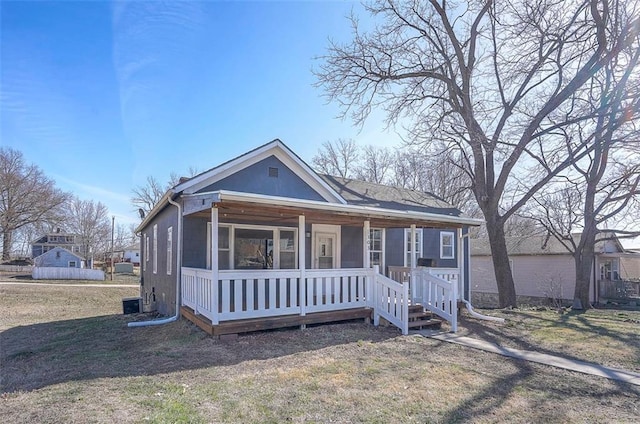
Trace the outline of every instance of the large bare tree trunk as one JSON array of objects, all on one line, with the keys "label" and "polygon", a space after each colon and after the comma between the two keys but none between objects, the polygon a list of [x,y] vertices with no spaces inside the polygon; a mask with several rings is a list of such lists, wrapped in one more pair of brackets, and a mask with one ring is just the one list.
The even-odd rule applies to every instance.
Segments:
[{"label": "large bare tree trunk", "polygon": [[2,260],[9,260],[10,258],[11,249],[12,241],[12,235],[10,231],[4,231],[2,235],[3,240],[2,247],[3,245],[2,254]]},{"label": "large bare tree trunk", "polygon": [[[576,284],[572,309],[579,310],[590,308],[590,291],[591,273],[593,262],[593,249],[585,249],[581,256],[577,254],[574,257],[575,261],[576,279]],[[592,250],[589,254],[588,250]]]},{"label": "large bare tree trunk", "polygon": [[[580,240],[574,254],[574,259],[576,275],[576,282],[572,309],[579,310],[591,308],[590,299],[590,288],[591,276],[595,247],[597,229],[596,231],[595,212],[585,213],[585,227],[581,233]],[[594,191],[590,186],[587,190],[587,208],[593,208],[593,203],[590,194]]]},{"label": "large bare tree trunk", "polygon": [[510,266],[504,231],[504,222],[500,219],[489,219],[486,223],[491,249],[492,258],[498,291],[499,305],[502,308],[517,306],[516,293],[512,274]]}]

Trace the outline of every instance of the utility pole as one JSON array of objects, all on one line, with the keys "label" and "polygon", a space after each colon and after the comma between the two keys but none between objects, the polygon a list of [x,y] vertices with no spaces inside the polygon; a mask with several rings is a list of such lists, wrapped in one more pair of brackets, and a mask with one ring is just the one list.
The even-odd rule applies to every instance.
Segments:
[{"label": "utility pole", "polygon": [[114,230],[115,216],[112,216],[111,240],[111,279],[113,282],[114,272]]}]

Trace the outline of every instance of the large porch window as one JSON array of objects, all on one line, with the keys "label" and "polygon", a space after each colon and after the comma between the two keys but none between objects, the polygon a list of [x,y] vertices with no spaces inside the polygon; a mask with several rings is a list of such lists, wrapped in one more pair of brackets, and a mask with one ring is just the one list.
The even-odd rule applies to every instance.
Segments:
[{"label": "large porch window", "polygon": [[273,268],[273,230],[267,230],[248,228],[236,228],[234,238],[234,269],[266,269]]},{"label": "large porch window", "polygon": [[[218,229],[218,269],[222,270],[235,269],[295,269],[297,262],[297,229],[265,226],[239,225],[221,225]],[[211,227],[209,223],[207,242],[207,268],[211,269]]]}]

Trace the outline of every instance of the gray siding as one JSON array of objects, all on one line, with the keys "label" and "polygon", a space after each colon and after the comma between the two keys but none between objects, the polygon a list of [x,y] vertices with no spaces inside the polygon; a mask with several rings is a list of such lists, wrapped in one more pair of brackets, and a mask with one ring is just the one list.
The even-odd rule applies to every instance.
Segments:
[{"label": "gray siding", "polygon": [[70,252],[65,249],[59,248],[55,248],[44,253],[37,258],[36,257],[35,265],[41,267],[69,267],[69,262],[72,261],[76,262],[75,268],[81,268],[81,264],[82,258]]},{"label": "gray siding", "polygon": [[[432,259],[436,267],[454,268],[457,267],[457,247],[458,243],[455,229],[448,230],[434,229],[423,229],[423,249],[422,258]],[[403,266],[405,250],[404,241],[404,228],[392,228],[386,230],[385,259],[386,266]],[[440,231],[448,231],[454,233],[454,259],[440,259]]]},{"label": "gray siding", "polygon": [[341,267],[346,268],[359,268],[363,267],[363,227],[341,226]]},{"label": "gray siding", "polygon": [[[226,190],[267,195],[311,200],[324,201],[322,197],[305,182],[274,156],[270,156],[217,182],[202,189],[198,192],[205,192],[219,190]],[[269,176],[269,168],[278,168],[278,177]]]},{"label": "gray siding", "polygon": [[385,266],[404,266],[404,229],[400,228],[388,228],[385,233],[386,240],[385,241]]},{"label": "gray siding", "polygon": [[[144,248],[144,237],[142,237],[142,248],[141,295],[146,306],[164,315],[172,315],[176,313],[175,307],[176,295],[176,277],[178,270],[177,262],[178,218],[177,208],[169,205],[162,211],[143,229],[141,233],[149,236],[149,260],[146,264],[146,271],[143,266],[146,260]],[[172,270],[171,275],[167,275],[167,231],[169,227],[173,227],[172,244]],[[156,223],[158,227],[157,234],[158,238],[157,249],[157,273],[153,274],[153,227]]]},{"label": "gray siding", "polygon": [[[457,267],[457,249],[458,243],[456,233],[456,229],[447,230],[433,229],[423,229],[423,257],[429,259],[433,259],[436,267],[453,268]],[[454,236],[454,259],[444,259],[440,258],[440,232],[452,232]]]}]

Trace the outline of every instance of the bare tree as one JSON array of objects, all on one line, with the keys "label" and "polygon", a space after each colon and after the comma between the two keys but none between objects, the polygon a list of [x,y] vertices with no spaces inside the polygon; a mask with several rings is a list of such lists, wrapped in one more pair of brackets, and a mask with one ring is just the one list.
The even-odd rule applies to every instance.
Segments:
[{"label": "bare tree", "polygon": [[137,209],[142,210],[145,215],[148,214],[155,205],[162,197],[167,190],[176,186],[185,178],[191,178],[199,173],[198,169],[194,167],[189,167],[188,172],[188,177],[182,177],[178,174],[174,172],[170,173],[168,182],[164,186],[155,176],[148,176],[144,185],[136,186],[132,191],[133,195],[131,199],[132,205]]},{"label": "bare tree", "polygon": [[362,151],[360,164],[356,168],[355,173],[357,179],[372,182],[379,184],[385,183],[389,178],[392,171],[394,156],[391,150],[385,147],[377,147],[370,145],[363,147]]},{"label": "bare tree", "polygon": [[533,216],[547,231],[561,242],[574,257],[576,280],[573,309],[589,308],[589,292],[596,241],[602,241],[614,236],[631,237],[640,235],[640,228],[629,228],[630,224],[638,224],[628,216],[640,216],[640,129],[636,123],[640,117],[640,78],[637,71],[640,58],[640,40],[636,41],[635,48],[623,50],[620,59],[607,65],[596,76],[592,84],[582,92],[576,92],[574,106],[589,109],[592,119],[578,122],[566,128],[567,145],[571,146],[571,139],[578,139],[579,143],[588,142],[593,146],[592,152],[580,161],[576,161],[563,177],[534,197],[538,212]]},{"label": "bare tree", "polygon": [[114,250],[119,251],[123,250],[129,246],[138,242],[137,238],[135,235],[135,226],[118,223],[114,229]]},{"label": "bare tree", "polygon": [[354,173],[356,168],[355,164],[359,157],[359,153],[358,148],[354,140],[350,139],[339,139],[334,142],[327,141],[323,143],[317,154],[312,159],[312,163],[318,171],[328,174],[338,176],[344,178],[350,178]]},{"label": "bare tree", "polygon": [[161,199],[164,194],[165,190],[159,181],[153,176],[148,176],[146,180],[146,184],[141,186],[137,186],[132,190],[133,196],[131,200],[132,204],[137,208],[142,209],[145,214],[148,214],[157,202]]},{"label": "bare tree", "polygon": [[51,218],[62,204],[67,200],[68,195],[55,187],[54,181],[45,176],[43,172],[35,165],[25,163],[22,153],[10,148],[0,148],[0,231],[3,239],[2,248],[2,260],[10,259],[13,245],[13,235],[15,231],[27,225],[36,223]]},{"label": "bare tree", "polygon": [[111,236],[111,221],[109,217],[108,210],[106,206],[100,202],[96,202],[92,200],[82,200],[78,198],[73,198],[69,203],[65,230],[69,232],[80,236],[82,247],[82,252],[86,257],[92,253],[96,255],[109,251]]},{"label": "bare tree", "polygon": [[593,147],[588,143],[572,145],[571,154],[567,154],[563,130],[566,126],[584,119],[579,108],[572,111],[569,105],[574,93],[587,85],[605,65],[617,59],[622,51],[634,42],[639,27],[636,0],[580,0],[572,2],[549,2],[544,0],[474,1],[462,4],[443,0],[409,1],[378,0],[366,7],[378,23],[369,33],[360,31],[357,18],[352,17],[353,40],[346,44],[332,43],[317,72],[318,84],[330,99],[343,106],[343,114],[361,125],[375,107],[385,108],[389,125],[406,116],[413,118],[410,134],[414,142],[424,145],[444,145],[457,150],[486,223],[501,306],[516,306],[516,296],[505,240],[505,223],[542,187],[573,163],[588,154]]}]

